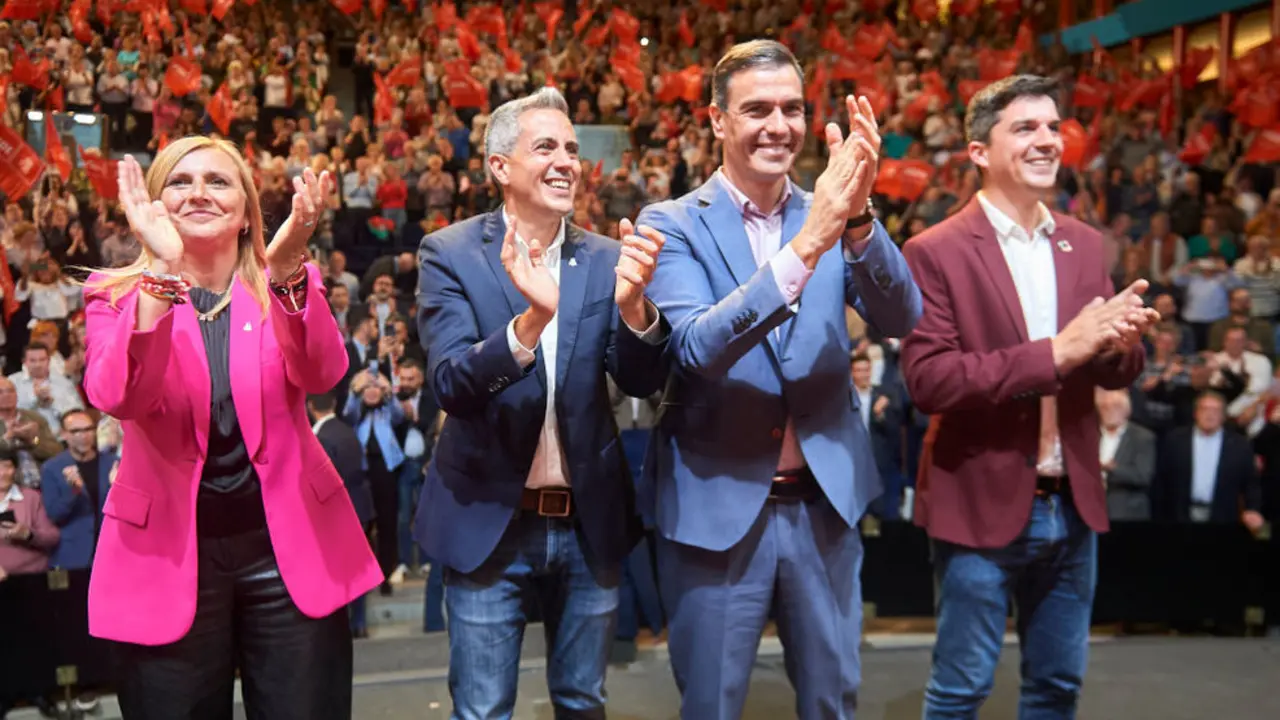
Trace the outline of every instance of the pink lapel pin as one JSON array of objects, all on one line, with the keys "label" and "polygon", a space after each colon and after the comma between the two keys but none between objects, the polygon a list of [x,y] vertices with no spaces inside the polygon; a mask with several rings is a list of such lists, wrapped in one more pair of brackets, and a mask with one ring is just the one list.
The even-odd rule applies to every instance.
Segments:
[{"label": "pink lapel pin", "polygon": [[1072,247],[1068,240],[1062,239],[1057,241],[1057,245],[1060,250],[1065,253],[1072,252]]}]

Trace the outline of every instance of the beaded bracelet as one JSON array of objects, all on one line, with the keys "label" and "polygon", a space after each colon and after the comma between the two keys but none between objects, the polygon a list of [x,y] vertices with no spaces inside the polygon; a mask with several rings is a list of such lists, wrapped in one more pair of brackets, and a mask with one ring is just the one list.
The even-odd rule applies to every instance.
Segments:
[{"label": "beaded bracelet", "polygon": [[189,284],[178,275],[158,274],[148,271],[144,271],[139,282],[139,288],[144,292],[158,299],[167,301],[177,304],[184,304],[186,300],[185,295],[189,290]]},{"label": "beaded bracelet", "polygon": [[269,283],[270,290],[275,294],[283,298],[288,298],[292,310],[296,312],[301,310],[305,302],[308,280],[308,276],[304,255],[303,262],[298,269],[282,282],[273,281]]}]

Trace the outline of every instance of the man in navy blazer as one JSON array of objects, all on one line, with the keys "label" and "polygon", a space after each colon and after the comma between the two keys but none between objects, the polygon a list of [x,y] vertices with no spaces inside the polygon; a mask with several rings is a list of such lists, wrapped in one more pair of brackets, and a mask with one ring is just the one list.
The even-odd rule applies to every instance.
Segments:
[{"label": "man in navy blazer", "polygon": [[656,506],[660,579],[670,619],[670,654],[685,719],[705,720],[740,717],[758,642],[771,610],[775,611],[800,718],[852,718],[859,684],[861,541],[855,524],[882,490],[870,441],[850,380],[846,307],[852,307],[884,335],[897,338],[909,333],[921,314],[921,298],[900,252],[868,210],[880,139],[867,99],[847,100],[853,125],[848,140],[833,123],[825,128],[830,160],[811,195],[788,180],[806,132],[802,71],[788,48],[773,41],[752,41],[731,48],[713,70],[712,128],[724,147],[724,164],[702,187],[687,196],[646,208],[638,218],[667,238],[649,293],[673,327],[668,349],[674,364],[643,473]]},{"label": "man in navy blazer", "polygon": [[515,700],[526,607],[537,604],[548,632],[548,685],[557,717],[604,718],[604,674],[615,623],[621,563],[637,540],[639,529],[632,485],[612,412],[605,373],[629,394],[644,397],[661,388],[667,326],[644,294],[663,240],[650,229],[637,236],[624,222],[622,244],[568,224],[581,163],[566,101],[554,88],[546,88],[494,110],[484,139],[488,169],[503,190],[504,207],[426,236],[420,248],[420,326],[428,356],[427,380],[446,417],[426,474],[414,531],[428,556],[445,568],[447,622],[450,644],[450,690],[457,717],[510,717]]},{"label": "man in navy blazer", "polygon": [[119,461],[114,451],[99,452],[97,446],[97,425],[89,414],[82,410],[70,410],[61,419],[61,430],[67,449],[45,462],[41,468],[41,487],[48,516],[61,532],[60,542],[50,557],[50,567],[69,569],[87,568],[91,566],[103,509],[111,482]]}]

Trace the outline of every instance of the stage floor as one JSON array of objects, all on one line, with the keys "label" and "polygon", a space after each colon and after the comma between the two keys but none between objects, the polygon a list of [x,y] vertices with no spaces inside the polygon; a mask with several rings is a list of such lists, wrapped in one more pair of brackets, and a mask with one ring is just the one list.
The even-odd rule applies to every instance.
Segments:
[{"label": "stage floor", "polygon": [[[1280,717],[1280,640],[1189,638],[1106,638],[1093,645],[1080,719],[1126,720],[1274,720]],[[434,638],[365,641],[357,645],[357,687],[355,693],[355,717],[361,720],[414,717],[429,720],[448,717],[449,704],[446,672],[442,664],[427,670],[407,670],[408,666],[420,667],[423,656],[443,651]],[[914,646],[869,648],[863,653],[864,679],[858,720],[915,720],[920,717],[921,695],[929,668],[930,648],[917,642]],[[608,677],[609,717],[614,720],[664,720],[678,717],[678,699],[663,648],[659,647],[629,665],[613,667]],[[764,640],[753,677],[745,720],[773,720],[794,717],[793,698],[776,640]],[[1015,646],[1005,648],[993,695],[980,716],[986,720],[1016,720],[1019,656]],[[545,688],[544,665],[534,653],[527,653],[522,672],[516,719],[552,719]]]}]

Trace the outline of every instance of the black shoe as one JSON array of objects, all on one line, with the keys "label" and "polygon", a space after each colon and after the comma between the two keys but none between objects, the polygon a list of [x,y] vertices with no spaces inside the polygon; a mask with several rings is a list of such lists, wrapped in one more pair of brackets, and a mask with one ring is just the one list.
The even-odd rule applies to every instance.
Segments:
[{"label": "black shoe", "polygon": [[352,631],[353,639],[366,639],[369,637],[368,628],[359,628]]},{"label": "black shoe", "polygon": [[392,585],[388,582],[384,581],[380,586],[380,594],[385,597],[390,597],[393,593],[393,589]]}]

